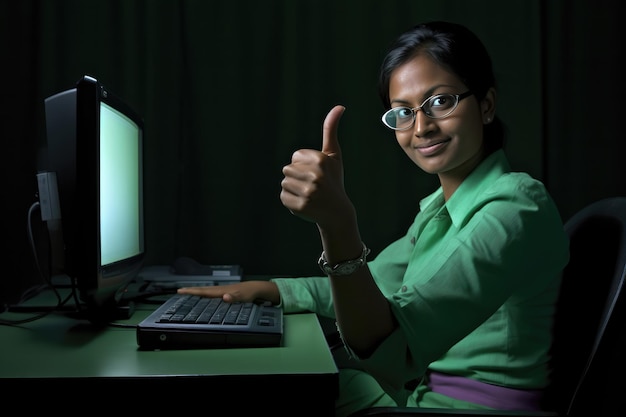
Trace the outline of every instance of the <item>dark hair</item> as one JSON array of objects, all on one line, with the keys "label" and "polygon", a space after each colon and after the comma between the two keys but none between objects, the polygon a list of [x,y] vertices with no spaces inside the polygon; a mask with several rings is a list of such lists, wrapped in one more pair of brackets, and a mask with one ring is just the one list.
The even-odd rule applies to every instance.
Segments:
[{"label": "dark hair", "polygon": [[[496,82],[492,67],[492,61],[485,47],[479,38],[467,28],[459,24],[440,21],[435,21],[416,25],[398,37],[389,50],[382,63],[379,78],[379,95],[386,109],[390,108],[389,85],[392,72],[397,68],[421,53],[426,54],[435,62],[458,76],[479,101],[484,98],[489,88],[496,87]],[[492,122],[484,126],[484,144],[488,154],[504,146],[504,127],[500,119],[496,116]]]}]

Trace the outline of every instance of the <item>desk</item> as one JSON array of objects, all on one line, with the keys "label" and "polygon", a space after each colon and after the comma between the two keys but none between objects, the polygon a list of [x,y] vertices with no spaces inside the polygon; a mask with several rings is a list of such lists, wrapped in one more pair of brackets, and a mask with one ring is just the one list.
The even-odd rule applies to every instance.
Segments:
[{"label": "desk", "polygon": [[[63,405],[77,404],[72,396],[77,393],[98,403],[92,405],[96,412],[108,408],[112,411],[121,412],[127,396],[137,403],[133,410],[144,412],[170,410],[172,404],[189,404],[194,411],[215,403],[221,410],[225,404],[231,405],[239,413],[260,413],[274,415],[294,415],[293,405],[313,415],[332,416],[338,387],[338,372],[315,314],[285,314],[283,347],[231,349],[207,349],[164,351],[140,351],[137,346],[135,329],[114,327],[96,328],[88,322],[75,319],[60,313],[54,313],[44,318],[18,326],[0,326],[0,383],[4,399],[30,391],[34,400],[41,402],[46,394],[56,402],[50,404],[50,409]],[[118,321],[123,324],[136,324],[153,309],[155,305],[141,304],[130,319]],[[98,394],[89,394],[90,387],[111,391],[102,402]],[[29,313],[3,313],[0,317],[5,319],[27,317]],[[198,399],[190,400],[190,395],[199,395]],[[216,415],[207,408],[208,414]],[[163,401],[170,403],[165,408]]]}]

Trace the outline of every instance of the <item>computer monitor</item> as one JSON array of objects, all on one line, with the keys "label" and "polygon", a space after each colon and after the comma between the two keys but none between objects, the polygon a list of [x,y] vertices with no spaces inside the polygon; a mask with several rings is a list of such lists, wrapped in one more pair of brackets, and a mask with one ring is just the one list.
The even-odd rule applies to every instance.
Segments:
[{"label": "computer monitor", "polygon": [[45,99],[45,112],[48,171],[56,174],[63,244],[63,271],[71,278],[79,295],[80,307],[90,321],[102,323],[118,317],[119,311],[128,311],[123,295],[126,287],[137,275],[142,266],[145,253],[144,231],[143,170],[143,152],[144,126],[142,118],[126,103],[93,77],[84,75],[74,87]]}]

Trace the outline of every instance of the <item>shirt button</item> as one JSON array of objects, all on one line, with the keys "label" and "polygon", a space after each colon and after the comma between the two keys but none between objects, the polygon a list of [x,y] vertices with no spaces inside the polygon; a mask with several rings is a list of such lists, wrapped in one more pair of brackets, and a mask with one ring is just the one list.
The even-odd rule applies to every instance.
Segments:
[{"label": "shirt button", "polygon": [[414,237],[412,237],[410,241],[411,243],[411,244],[415,245],[416,242],[416,238]]},{"label": "shirt button", "polygon": [[406,292],[407,291],[407,287],[406,286],[402,286],[401,291],[402,292]]}]

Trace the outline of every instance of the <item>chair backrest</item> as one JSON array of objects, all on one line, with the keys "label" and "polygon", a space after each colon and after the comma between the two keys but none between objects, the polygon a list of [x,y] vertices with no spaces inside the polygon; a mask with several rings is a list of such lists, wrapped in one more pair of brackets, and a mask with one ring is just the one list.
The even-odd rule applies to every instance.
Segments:
[{"label": "chair backrest", "polygon": [[[563,273],[563,279],[556,312],[554,345],[552,349],[552,381],[549,392],[549,407],[557,411],[559,415],[605,415],[596,414],[602,393],[614,379],[610,374],[611,366],[619,366],[612,362],[615,358],[608,353],[622,337],[624,325],[616,317],[621,308],[620,296],[626,275],[626,197],[615,197],[597,201],[582,209],[564,224],[570,239],[570,260]],[[624,374],[618,376],[618,380],[624,380]]]}]

